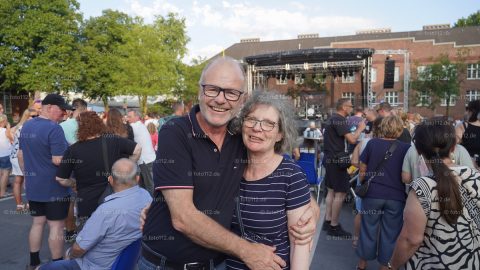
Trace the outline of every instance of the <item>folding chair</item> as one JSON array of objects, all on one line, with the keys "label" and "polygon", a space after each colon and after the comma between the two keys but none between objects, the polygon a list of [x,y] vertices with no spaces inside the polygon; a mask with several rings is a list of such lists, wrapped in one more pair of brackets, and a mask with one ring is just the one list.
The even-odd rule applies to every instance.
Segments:
[{"label": "folding chair", "polygon": [[318,204],[319,199],[319,195],[321,182],[322,178],[317,174],[317,170],[314,162],[303,160],[302,161],[301,159],[297,161],[297,164],[301,167],[305,174],[307,179],[307,182],[311,185],[315,185],[317,196],[316,195],[317,202]]},{"label": "folding chair", "polygon": [[112,266],[111,270],[130,270],[135,269],[135,265],[136,265],[140,255],[141,247],[141,238],[133,242],[123,249],[114,262]]}]

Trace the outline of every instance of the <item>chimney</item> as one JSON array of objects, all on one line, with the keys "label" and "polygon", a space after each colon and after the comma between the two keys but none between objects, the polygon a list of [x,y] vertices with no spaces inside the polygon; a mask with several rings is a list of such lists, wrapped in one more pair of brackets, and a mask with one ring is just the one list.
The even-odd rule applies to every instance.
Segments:
[{"label": "chimney", "polygon": [[389,33],[391,33],[391,28],[379,28],[377,29],[372,29],[362,30],[356,31],[356,35],[369,34]]},{"label": "chimney", "polygon": [[240,43],[251,43],[260,42],[260,38],[247,38],[246,39],[242,39],[241,38]]},{"label": "chimney", "polygon": [[315,38],[319,38],[319,34],[317,33],[313,33],[311,34],[299,34],[297,35],[297,39],[302,39]]},{"label": "chimney", "polygon": [[432,30],[441,30],[450,29],[450,24],[436,24],[434,25],[427,25],[423,26],[423,30],[425,31]]}]

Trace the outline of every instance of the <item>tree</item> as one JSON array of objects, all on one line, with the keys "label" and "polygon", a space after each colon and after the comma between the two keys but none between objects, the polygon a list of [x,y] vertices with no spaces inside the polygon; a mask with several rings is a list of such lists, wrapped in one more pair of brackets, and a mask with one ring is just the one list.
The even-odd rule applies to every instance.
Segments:
[{"label": "tree", "polygon": [[447,55],[442,55],[431,65],[425,66],[424,69],[419,71],[416,79],[412,81],[412,88],[416,90],[416,94],[414,103],[422,105],[427,105],[429,108],[434,109],[440,104],[442,100],[446,102],[446,116],[449,117],[450,107],[450,103],[456,99],[459,96],[461,79],[459,76],[465,72],[465,65],[461,56],[457,58],[458,62],[452,64]]},{"label": "tree", "polygon": [[18,0],[0,0],[0,88],[19,91],[24,90],[32,92],[37,90],[48,92],[62,92],[76,90],[80,71],[82,67],[78,50],[79,26],[83,18],[78,10],[79,4],[74,0],[53,0],[49,1],[35,0],[26,1]]},{"label": "tree", "polygon": [[476,26],[480,26],[480,10],[470,15],[466,18],[463,18],[463,17],[457,21],[454,25],[454,27]]},{"label": "tree", "polygon": [[82,60],[85,64],[85,68],[82,73],[81,89],[85,95],[91,98],[100,98],[108,112],[108,98],[115,95],[118,91],[118,74],[122,72],[119,67],[120,55],[119,47],[126,43],[128,32],[132,30],[134,20],[124,13],[118,11],[104,10],[101,16],[91,18],[84,23],[82,27]]},{"label": "tree", "polygon": [[191,65],[184,64],[182,63],[180,67],[180,78],[177,85],[174,90],[174,94],[179,100],[183,100],[186,104],[195,102],[198,96],[199,86],[199,81],[202,71],[207,63],[206,58],[200,58],[192,59]]},{"label": "tree", "polygon": [[122,56],[119,62],[122,72],[117,74],[122,93],[137,95],[139,99],[141,111],[147,113],[147,98],[151,96],[172,94],[174,88],[178,83],[181,60],[186,53],[186,44],[189,40],[186,34],[185,19],[178,19],[175,14],[169,13],[167,18],[158,15],[152,25],[144,25],[141,20],[133,26],[132,30],[127,34],[127,41],[124,45],[120,46],[120,52]]}]

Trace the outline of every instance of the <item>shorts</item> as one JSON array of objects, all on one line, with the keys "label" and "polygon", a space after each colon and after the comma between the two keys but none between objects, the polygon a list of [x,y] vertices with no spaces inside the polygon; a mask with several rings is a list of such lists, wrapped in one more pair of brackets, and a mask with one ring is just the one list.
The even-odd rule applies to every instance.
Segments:
[{"label": "shorts", "polygon": [[18,158],[10,158],[11,164],[12,166],[12,170],[11,174],[15,176],[23,176],[23,172],[21,170],[18,162]]},{"label": "shorts", "polygon": [[39,216],[46,216],[46,219],[52,221],[59,220],[63,220],[67,217],[69,209],[70,201],[70,197],[66,196],[63,200],[57,201],[47,202],[43,202],[29,201],[30,213],[32,217]]},{"label": "shorts", "polygon": [[350,188],[350,182],[349,184],[350,177],[347,172],[347,168],[340,168],[336,163],[328,162],[329,158],[328,157],[324,163],[325,171],[325,184],[327,188],[335,190],[333,192],[347,193]]},{"label": "shorts", "polygon": [[12,168],[12,165],[10,161],[10,156],[3,156],[5,157],[0,157],[0,169],[7,169],[7,170]]}]

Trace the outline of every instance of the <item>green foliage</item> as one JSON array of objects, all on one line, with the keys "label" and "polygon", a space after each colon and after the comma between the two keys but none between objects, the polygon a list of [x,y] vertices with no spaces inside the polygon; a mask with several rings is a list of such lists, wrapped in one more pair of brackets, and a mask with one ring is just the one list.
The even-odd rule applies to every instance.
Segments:
[{"label": "green foliage", "polygon": [[128,32],[126,36],[127,42],[119,47],[120,54],[119,65],[121,71],[116,78],[119,82],[119,89],[122,93],[130,95],[135,95],[139,97],[141,111],[146,113],[147,109],[146,105],[147,97],[155,95],[167,95],[172,94],[173,90],[178,83],[181,64],[181,60],[186,53],[186,44],[189,39],[186,34],[185,19],[178,19],[175,14],[171,13],[166,18],[158,15],[152,25],[146,25],[141,21],[134,24],[131,31]]},{"label": "green foliage", "polygon": [[192,60],[191,65],[187,65],[182,63],[179,70],[181,77],[176,86],[174,90],[174,95],[180,100],[182,100],[186,103],[193,103],[197,100],[199,88],[199,80],[203,69],[207,63],[206,58],[197,58]]},{"label": "green foliage", "polygon": [[454,25],[454,27],[476,26],[480,26],[480,10],[470,15],[466,18],[463,18],[463,17],[457,21]]},{"label": "green foliage", "polygon": [[80,77],[78,75],[82,69],[78,47],[79,28],[82,18],[78,10],[79,4],[74,0],[52,0],[48,1],[36,0],[23,1],[19,0],[0,0],[0,88],[5,89],[34,91],[38,90],[48,92],[61,92],[75,90]]},{"label": "green foliage", "polygon": [[101,98],[104,102],[104,107],[108,106],[107,100],[118,92],[118,78],[121,71],[119,67],[120,54],[119,47],[125,44],[127,40],[126,36],[133,26],[133,19],[126,14],[121,12],[109,10],[104,10],[101,16],[91,18],[84,23],[82,27],[82,59],[85,64],[85,68],[82,73],[82,79],[80,87],[85,95],[91,98]]},{"label": "green foliage", "polygon": [[[431,65],[425,66],[425,69],[417,74],[416,79],[412,81],[412,88],[416,90],[416,95],[413,101],[415,104],[419,104],[423,106],[427,106],[431,109],[435,109],[440,104],[442,99],[452,100],[459,96],[460,88],[460,80],[459,75],[464,73],[465,65],[462,59],[456,63],[452,63],[449,59],[447,55],[442,55]],[[450,103],[447,102],[446,111],[446,116],[449,117]],[[427,99],[422,99],[421,95],[428,97]]]}]

